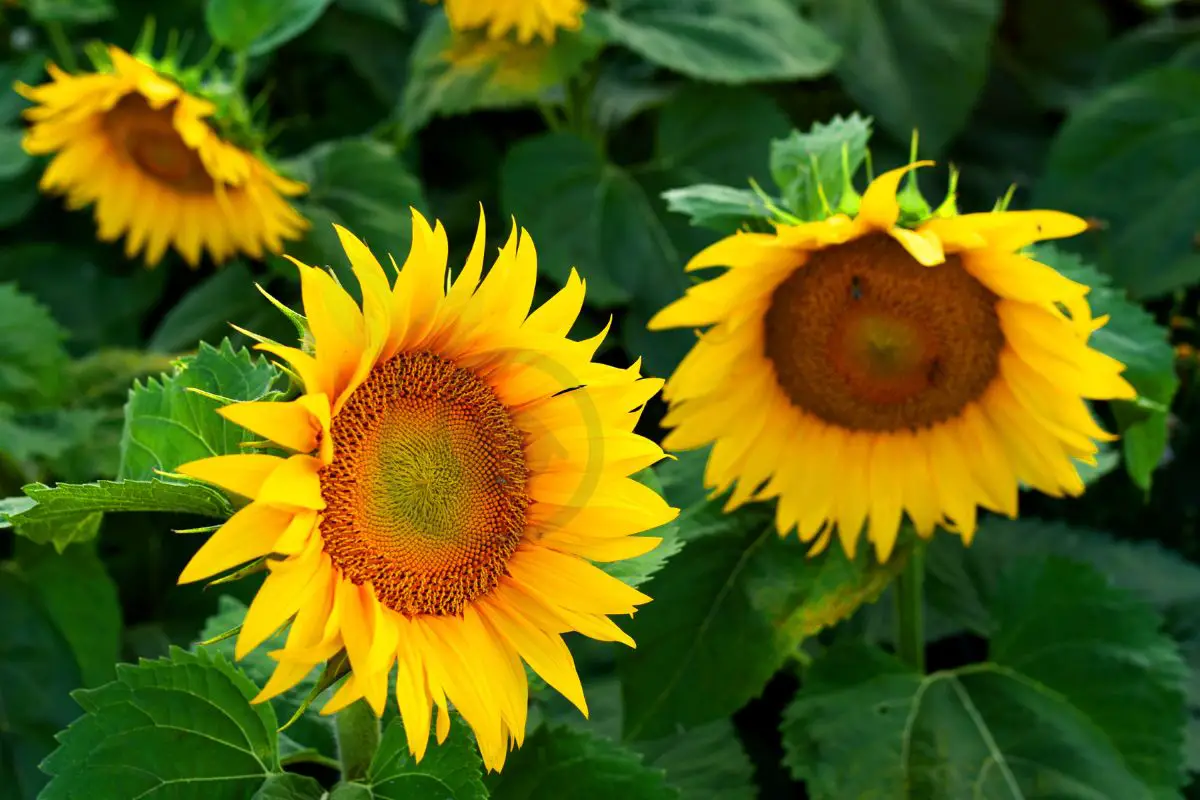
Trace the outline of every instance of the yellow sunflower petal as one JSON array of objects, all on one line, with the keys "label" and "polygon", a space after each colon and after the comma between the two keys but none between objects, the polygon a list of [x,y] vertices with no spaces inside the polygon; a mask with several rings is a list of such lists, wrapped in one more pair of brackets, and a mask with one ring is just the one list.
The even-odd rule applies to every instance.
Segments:
[{"label": "yellow sunflower petal", "polygon": [[863,193],[857,218],[857,223],[871,229],[886,231],[894,227],[899,217],[900,209],[896,196],[901,181],[906,174],[916,168],[933,165],[933,161],[918,161],[884,173],[875,178]]},{"label": "yellow sunflower petal", "polygon": [[181,474],[211,483],[248,498],[258,497],[264,483],[274,471],[284,464],[284,459],[274,456],[259,454],[241,454],[217,456],[190,462],[179,466],[176,470]]},{"label": "yellow sunflower petal", "polygon": [[292,519],[289,512],[252,502],[237,512],[205,542],[185,567],[179,578],[179,584],[189,583],[204,579],[270,553],[275,541]]}]

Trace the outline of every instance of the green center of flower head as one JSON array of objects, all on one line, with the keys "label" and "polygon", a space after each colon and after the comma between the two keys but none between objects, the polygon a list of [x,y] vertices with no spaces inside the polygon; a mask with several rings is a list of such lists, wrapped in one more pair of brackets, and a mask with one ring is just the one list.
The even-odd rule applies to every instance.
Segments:
[{"label": "green center of flower head", "polygon": [[320,526],[327,553],[353,583],[371,582],[382,603],[404,614],[458,614],[470,600],[493,589],[521,538],[525,525],[527,471],[521,435],[491,387],[474,373],[430,353],[404,353],[376,367],[332,421],[334,462],[321,469],[322,494],[327,505]]},{"label": "green center of flower head", "polygon": [[995,309],[996,296],[968,273],[957,256],[950,255],[942,265],[923,267],[898,243],[884,234],[874,234],[816,252],[775,290],[765,321],[765,355],[773,362],[780,386],[796,406],[827,422],[847,429],[884,431],[922,428],[957,416],[966,405],[979,397],[994,379],[1004,341]]}]

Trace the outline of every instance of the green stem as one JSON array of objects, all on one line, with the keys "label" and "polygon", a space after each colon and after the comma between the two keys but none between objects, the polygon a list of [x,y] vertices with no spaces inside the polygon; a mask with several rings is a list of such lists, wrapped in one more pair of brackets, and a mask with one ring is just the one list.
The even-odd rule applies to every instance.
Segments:
[{"label": "green stem", "polygon": [[62,23],[54,21],[45,23],[45,30],[53,47],[61,67],[67,72],[74,73],[78,71],[78,65],[72,45],[67,37]]},{"label": "green stem", "polygon": [[232,82],[239,93],[243,91],[246,79],[248,68],[248,56],[245,50],[239,50],[234,52],[234,66],[232,78]]},{"label": "green stem", "polygon": [[342,768],[342,777],[344,781],[358,780],[366,777],[371,762],[379,745],[381,730],[380,720],[364,700],[360,699],[336,714],[335,724],[339,758]]},{"label": "green stem", "polygon": [[922,674],[925,670],[925,649],[923,617],[925,556],[925,541],[919,539],[916,544],[897,580],[895,588],[896,604],[896,639],[897,653],[901,660]]}]

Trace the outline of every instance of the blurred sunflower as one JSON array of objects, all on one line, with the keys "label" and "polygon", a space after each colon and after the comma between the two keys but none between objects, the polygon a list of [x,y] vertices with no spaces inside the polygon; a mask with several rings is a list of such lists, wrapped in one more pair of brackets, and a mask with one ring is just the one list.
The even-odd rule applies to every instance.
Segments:
[{"label": "blurred sunflower", "polygon": [[904,511],[924,538],[942,523],[971,541],[979,506],[1015,517],[1019,482],[1055,496],[1080,494],[1084,487],[1072,459],[1094,464],[1095,440],[1114,439],[1095,423],[1083,399],[1134,398],[1135,391],[1121,376],[1123,364],[1088,347],[1089,335],[1107,320],[1093,320],[1085,295],[1090,290],[1017,251],[1034,241],[1075,235],[1088,227],[1080,218],[1053,211],[998,212],[929,219],[914,230],[900,228],[896,190],[908,167],[883,174],[867,188],[855,218],[840,213],[818,222],[778,226],[774,233],[738,233],[699,253],[686,268],[729,267],[720,277],[697,285],[650,320],[651,329],[710,325],[667,383],[663,394],[670,404],[664,448],[684,450],[712,443],[704,483],[719,493],[734,485],[729,508],[753,499],[778,498],[776,520],[781,535],[795,529],[819,553],[835,531],[852,557],[864,524],[880,561],[890,558]]},{"label": "blurred sunflower", "polygon": [[23,112],[31,124],[22,143],[30,155],[54,155],[40,182],[43,192],[66,195],[67,206],[75,210],[93,204],[99,239],[111,242],[124,235],[127,258],[142,253],[147,266],[158,264],[170,244],[192,267],[198,266],[203,249],[218,263],[240,252],[256,258],[283,250],[283,240],[298,238],[308,223],[283,197],[302,194],[307,187],[278,175],[263,159],[221,137],[207,121],[216,111],[214,103],[185,91],[177,82],[119,48],[110,45],[111,70],[73,76],[50,64],[51,82],[34,87],[17,83],[17,92],[38,105]]},{"label": "blurred sunflower", "polygon": [[537,254],[527,233],[514,231],[483,281],[484,219],[465,267],[448,286],[446,233],[415,213],[413,247],[393,286],[366,246],[342,228],[336,229],[363,292],[362,310],[329,273],[297,262],[313,352],[265,342],[259,347],[286,360],[305,386],[297,401],[240,403],[220,409],[225,417],[295,453],[285,458],[262,454],[217,456],[183,465],[178,471],[253,499],[204,544],[181,574],[180,582],[197,581],[271,553],[267,577],[247,613],[236,648],[239,659],[291,619],[285,647],[273,654],[280,664],[256,700],[265,700],[295,685],[314,667],[344,649],[353,673],[322,711],[331,713],[362,697],[381,714],[391,671],[410,749],[420,759],[426,748],[434,705],[439,742],[448,732],[447,702],[473,727],[487,767],[499,770],[511,745],[524,739],[528,686],[521,659],[586,714],[585,698],[563,632],[634,645],[608,616],[631,613],[649,598],[591,564],[635,557],[655,548],[660,539],[633,535],[669,522],[678,512],[630,476],[664,457],[658,445],[632,432],[642,407],[662,382],[591,361],[606,332],[579,343],[565,338],[582,307],[586,287],[574,272],[564,289],[531,314]]},{"label": "blurred sunflower", "polygon": [[582,19],[586,6],[584,0],[445,0],[446,13],[452,28],[460,32],[486,27],[487,37],[495,39],[504,38],[512,31],[516,32],[517,40],[524,44],[531,42],[536,35],[549,42],[555,41],[557,29],[578,30],[582,24]]}]

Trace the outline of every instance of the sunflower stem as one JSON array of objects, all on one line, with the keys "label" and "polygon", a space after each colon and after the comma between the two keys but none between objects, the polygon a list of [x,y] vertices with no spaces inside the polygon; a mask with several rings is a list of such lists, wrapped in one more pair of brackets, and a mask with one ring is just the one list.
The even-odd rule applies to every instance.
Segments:
[{"label": "sunflower stem", "polygon": [[380,741],[381,731],[381,721],[365,701],[360,699],[337,713],[335,719],[336,738],[343,780],[348,782],[365,778]]},{"label": "sunflower stem", "polygon": [[45,23],[44,28],[61,66],[67,73],[76,73],[78,69],[78,63],[72,46],[61,22],[51,21]]},{"label": "sunflower stem", "polygon": [[925,540],[918,539],[896,583],[896,641],[897,653],[900,659],[920,673],[925,671],[925,648],[923,614],[925,558]]}]

